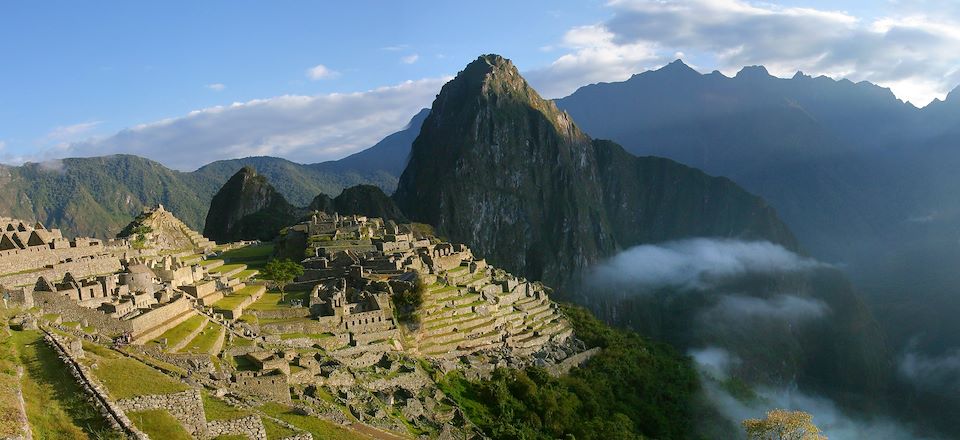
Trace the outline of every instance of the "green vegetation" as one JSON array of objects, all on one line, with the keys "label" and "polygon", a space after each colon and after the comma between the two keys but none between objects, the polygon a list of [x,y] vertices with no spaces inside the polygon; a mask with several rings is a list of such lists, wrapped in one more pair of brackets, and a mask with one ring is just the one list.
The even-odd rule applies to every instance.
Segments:
[{"label": "green vegetation", "polygon": [[285,426],[281,425],[270,419],[265,417],[261,417],[267,436],[267,440],[278,440],[286,438],[296,434],[296,431],[292,430]]},{"label": "green vegetation", "polygon": [[[17,354],[18,361],[24,368],[24,374],[21,380],[21,388],[27,409],[28,419],[34,438],[65,439],[108,438],[123,438],[120,434],[113,431],[93,405],[88,402],[82,389],[66,371],[66,367],[51,347],[47,345],[38,331],[18,331],[11,334],[9,343],[3,342],[5,349],[12,347]],[[4,359],[9,360],[9,352],[5,352]]]},{"label": "green vegetation", "polygon": [[271,402],[263,405],[260,409],[264,413],[276,418],[280,419],[292,425],[309,432],[317,439],[360,440],[367,438],[333,423],[319,418],[301,415],[294,412],[290,407],[276,403]]},{"label": "green vegetation", "polygon": [[250,285],[252,286],[247,286],[217,301],[213,304],[214,310],[224,310],[228,311],[232,310],[248,299],[251,296],[258,290],[263,287],[259,285]]},{"label": "green vegetation", "polygon": [[119,400],[142,395],[163,394],[169,394],[188,390],[188,386],[136,360],[124,357],[100,358],[96,360],[96,367],[92,368],[93,373],[104,386],[113,399]]},{"label": "green vegetation", "polygon": [[274,248],[274,243],[267,243],[254,246],[247,246],[223,252],[219,257],[232,263],[241,263],[245,264],[252,269],[259,269],[265,266],[269,257],[273,254]]},{"label": "green vegetation", "polygon": [[205,414],[208,421],[237,419],[252,414],[251,411],[241,408],[234,407],[215,397],[211,396],[207,393],[203,391],[202,398]]},{"label": "green vegetation", "polygon": [[580,439],[675,438],[689,437],[692,425],[693,397],[698,388],[697,378],[688,358],[682,356],[666,345],[653,343],[634,333],[611,329],[582,308],[569,306],[563,308],[579,337],[590,346],[601,347],[601,351],[584,366],[561,378],[553,378],[540,368],[531,367],[524,370],[497,369],[490,381],[467,381],[460,373],[450,373],[440,381],[441,388],[462,407],[470,419],[493,438],[524,439],[547,439],[572,437]]},{"label": "green vegetation", "polygon": [[146,235],[154,231],[150,226],[141,224],[132,229],[131,234],[134,238],[131,244],[134,249],[140,249],[144,248],[146,241]]},{"label": "green vegetation", "polygon": [[257,301],[250,306],[247,310],[277,310],[291,307],[292,302],[296,300],[300,300],[302,305],[306,306],[309,300],[309,290],[292,290],[288,292],[282,297],[279,291],[275,290],[269,290]]},{"label": "green vegetation", "polygon": [[126,414],[136,427],[153,439],[176,440],[192,440],[192,438],[174,417],[167,410],[145,410],[147,411],[129,412]]},{"label": "green vegetation", "polygon": [[211,273],[225,273],[244,268],[246,266],[242,264],[226,264],[210,270]]},{"label": "green vegetation", "polygon": [[[18,359],[9,330],[4,325],[0,330],[0,396],[7,396],[0,400],[0,438],[15,437],[23,433],[20,417],[20,404],[14,397],[20,390],[20,381],[17,373]],[[0,320],[7,318],[0,312]]]},{"label": "green vegetation", "polygon": [[418,275],[412,287],[407,289],[396,289],[392,297],[392,299],[396,312],[397,317],[400,322],[414,323],[421,321],[418,312],[423,303],[424,295],[427,291],[427,286]]},{"label": "green vegetation", "polygon": [[167,339],[167,347],[171,347],[177,345],[190,335],[206,321],[206,317],[198,314],[189,318],[160,335],[157,339]]},{"label": "green vegetation", "polygon": [[201,353],[211,353],[222,332],[222,327],[218,324],[212,321],[207,323],[203,331],[190,341],[180,352]]},{"label": "green vegetation", "polygon": [[260,277],[263,279],[272,281],[280,292],[282,302],[285,292],[285,287],[297,277],[302,276],[304,272],[303,266],[289,259],[274,259],[267,263],[264,267]]}]

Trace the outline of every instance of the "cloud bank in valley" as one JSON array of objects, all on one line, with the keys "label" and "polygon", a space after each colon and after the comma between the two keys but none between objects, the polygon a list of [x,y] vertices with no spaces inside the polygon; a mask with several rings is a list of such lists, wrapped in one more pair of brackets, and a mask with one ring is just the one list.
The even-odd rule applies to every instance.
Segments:
[{"label": "cloud bank in valley", "polygon": [[696,238],[653,245],[642,245],[630,248],[591,269],[586,278],[587,284],[612,287],[626,287],[643,290],[654,290],[659,288],[704,289],[712,286],[715,281],[752,273],[768,273],[804,271],[827,266],[821,262],[795,254],[778,245],[763,241],[744,241],[725,239]]},{"label": "cloud bank in valley", "polygon": [[806,393],[792,387],[761,387],[754,389],[757,399],[747,402],[736,399],[725,390],[721,383],[729,377],[731,368],[740,365],[740,359],[735,355],[720,347],[706,347],[692,350],[687,353],[692,357],[700,373],[702,388],[704,395],[718,413],[733,425],[739,427],[740,422],[749,418],[762,418],[768,410],[778,408],[792,410],[801,410],[814,415],[813,421],[830,440],[838,440],[883,439],[888,440],[920,440],[926,438],[917,435],[908,427],[892,419],[877,417],[870,419],[860,419],[844,412],[830,399]]}]

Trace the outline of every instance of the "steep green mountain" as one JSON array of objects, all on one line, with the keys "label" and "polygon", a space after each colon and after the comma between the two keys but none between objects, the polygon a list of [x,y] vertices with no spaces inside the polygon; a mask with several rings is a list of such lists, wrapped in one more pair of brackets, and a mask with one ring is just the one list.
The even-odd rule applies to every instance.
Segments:
[{"label": "steep green mountain", "polygon": [[[872,314],[841,273],[831,268],[807,272],[734,277],[711,289],[663,289],[651,294],[617,286],[590,285],[578,275],[629,247],[695,237],[767,241],[798,253],[800,245],[769,205],[726,178],[715,177],[665,158],[633,156],[611,141],[590,139],[568,115],[537,95],[508,60],[494,54],[478,58],[442,88],[413,146],[410,160],[393,197],[412,220],[434,225],[439,233],[466,244],[493,263],[560,288],[560,295],[590,306],[603,320],[669,341],[682,350],[719,346],[736,356],[748,369],[736,373],[745,383],[778,386],[801,385],[857,409],[881,407],[892,370],[883,340]],[[778,317],[755,319],[751,315],[721,329],[710,318],[716,306],[742,299],[729,296],[737,291],[753,309],[779,312],[779,295],[829,311],[829,325],[796,326]],[[668,256],[648,263],[658,268],[672,263]]]},{"label": "steep green mountain", "polygon": [[797,242],[768,205],[726,179],[711,177],[699,171],[666,159],[631,156],[613,142],[593,140],[579,129],[570,117],[534,91],[509,61],[490,54],[471,63],[443,88],[413,145],[412,155],[394,196],[402,210],[415,221],[431,224],[454,241],[468,242],[475,251],[516,272],[562,287],[583,269],[623,247],[646,242],[701,236],[765,239],[796,250]]},{"label": "steep green mountain", "polygon": [[285,198],[270,184],[265,176],[258,174],[254,168],[245,166],[228,180],[212,199],[203,231],[205,237],[220,243],[242,240],[271,240],[281,228],[294,223],[298,217],[298,210],[287,202]]},{"label": "steep green mountain", "polygon": [[194,229],[199,229],[206,211],[207,200],[217,190],[198,183],[187,174],[171,170],[153,161],[129,155],[116,155],[96,158],[70,159],[40,164],[31,163],[18,167],[0,166],[0,211],[9,216],[37,219],[50,227],[62,228],[67,235],[91,235],[105,238],[114,236],[145,207],[163,204]]},{"label": "steep green mountain", "polygon": [[341,194],[332,199],[325,194],[318,194],[306,209],[313,211],[323,211],[331,214],[335,212],[344,215],[361,215],[394,220],[400,222],[406,222],[406,218],[391,198],[384,193],[379,187],[372,185],[358,185],[343,190]]},{"label": "steep green mountain", "polygon": [[426,113],[420,111],[405,128],[387,137],[372,147],[341,160],[305,165],[274,157],[254,157],[217,161],[190,172],[173,171],[154,161],[130,155],[117,155],[88,158],[74,158],[16,167],[0,165],[0,213],[9,216],[38,219],[49,227],[62,228],[67,235],[112,237],[145,207],[163,204],[194,230],[201,230],[212,198],[224,182],[245,166],[255,167],[294,206],[307,206],[317,194],[339,194],[343,189],[361,184],[375,185],[391,193],[408,157],[410,144],[417,135]]}]

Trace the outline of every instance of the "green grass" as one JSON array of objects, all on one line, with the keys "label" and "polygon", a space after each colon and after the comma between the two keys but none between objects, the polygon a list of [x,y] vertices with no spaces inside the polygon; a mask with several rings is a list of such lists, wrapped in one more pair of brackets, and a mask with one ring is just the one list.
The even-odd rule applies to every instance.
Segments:
[{"label": "green grass", "polygon": [[[20,405],[14,397],[20,388],[20,381],[17,375],[17,367],[18,361],[11,336],[5,327],[0,327],[0,396],[4,396],[0,401],[0,438],[15,437],[23,434],[20,419]],[[7,319],[1,313],[0,319]]]},{"label": "green grass", "polygon": [[261,310],[268,311],[289,308],[293,300],[300,300],[302,305],[306,307],[309,303],[310,290],[288,290],[284,296],[283,301],[281,301],[281,296],[279,291],[275,290],[268,290],[265,294],[248,308],[248,310]]},{"label": "green grass", "polygon": [[244,435],[229,435],[226,434],[215,437],[214,440],[249,440],[247,439],[249,438]]},{"label": "green grass", "polygon": [[245,269],[247,265],[241,264],[225,264],[209,271],[212,273],[225,273],[233,271],[239,269]]},{"label": "green grass", "polygon": [[263,417],[261,418],[267,435],[267,440],[278,440],[286,438],[296,434],[297,432],[277,423],[270,419]]},{"label": "green grass", "polygon": [[215,259],[211,259],[207,260],[204,260],[199,263],[200,266],[205,267],[213,264],[216,262],[221,261],[223,260]]},{"label": "green grass", "polygon": [[156,340],[167,338],[167,347],[174,346],[181,342],[204,323],[206,317],[198,314],[187,319],[176,326],[168,330],[159,336]]},{"label": "green grass", "polygon": [[232,406],[223,401],[204,392],[202,395],[203,405],[207,421],[238,419],[249,415],[253,412],[245,409]]},{"label": "green grass", "polygon": [[188,386],[136,360],[124,357],[118,357],[113,359],[101,358],[96,361],[97,367],[92,369],[93,373],[106,388],[111,397],[116,400],[124,399],[142,395],[163,394],[169,394],[188,390]]},{"label": "green grass", "polygon": [[249,246],[228,251],[221,254],[221,258],[231,262],[243,263],[248,265],[252,269],[257,269],[262,268],[273,253],[275,246],[271,243],[257,246]]},{"label": "green grass", "polygon": [[300,415],[293,412],[291,407],[271,402],[263,405],[260,409],[265,413],[271,416],[282,420],[296,427],[311,433],[315,439],[361,440],[368,438],[355,432],[348,430],[333,423],[322,419],[313,417]]},{"label": "green grass", "polygon": [[87,401],[84,392],[67,372],[66,367],[51,347],[44,342],[40,332],[36,331],[12,332],[10,339],[17,353],[18,361],[24,368],[24,375],[21,380],[21,387],[26,406],[28,421],[35,439],[84,439],[92,437],[97,438],[124,438],[118,433],[114,432],[92,404]]},{"label": "green grass", "polygon": [[245,281],[249,279],[255,275],[259,273],[259,271],[255,269],[246,269],[237,274],[235,278]]},{"label": "green grass", "polygon": [[251,286],[247,286],[219,300],[213,304],[214,309],[225,310],[232,310],[238,306],[255,292],[262,287],[258,285],[253,285]]},{"label": "green grass", "polygon": [[153,439],[176,440],[192,440],[192,438],[176,419],[168,411],[159,409],[134,412],[127,412],[127,415],[136,427]]},{"label": "green grass", "polygon": [[182,348],[179,352],[200,353],[210,353],[219,337],[221,330],[221,326],[213,321],[207,323],[204,330]]}]

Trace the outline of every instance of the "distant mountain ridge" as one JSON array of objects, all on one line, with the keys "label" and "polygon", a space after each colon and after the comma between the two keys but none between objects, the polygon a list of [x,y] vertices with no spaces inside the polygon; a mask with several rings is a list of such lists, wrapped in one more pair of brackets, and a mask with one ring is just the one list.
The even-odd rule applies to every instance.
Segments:
[{"label": "distant mountain ridge", "polygon": [[425,113],[421,112],[413,118],[406,128],[389,136],[372,147],[341,160],[306,165],[275,157],[254,157],[217,161],[189,173],[172,170],[155,161],[131,155],[116,155],[87,158],[70,158],[41,164],[31,163],[20,166],[0,165],[0,212],[8,216],[37,219],[48,226],[60,228],[69,235],[92,236],[106,238],[114,236],[145,207],[162,204],[193,229],[202,231],[211,199],[221,186],[240,169],[246,166],[254,167],[294,206],[306,206],[320,193],[336,195],[346,188],[361,184],[376,185],[391,194],[409,153],[409,144],[419,131]]}]

